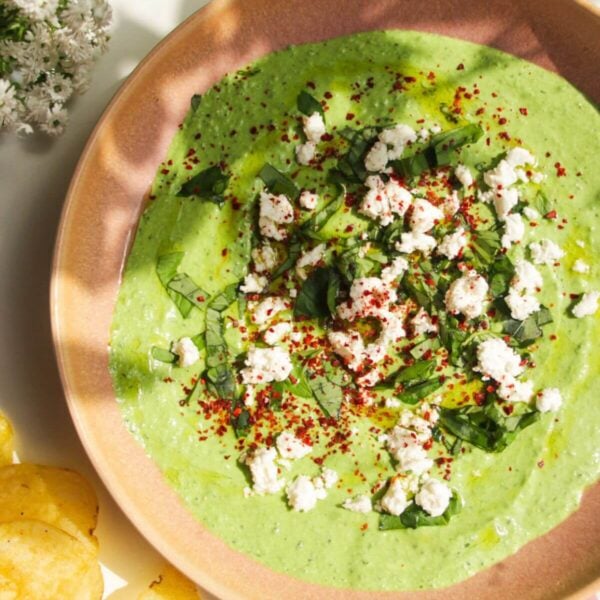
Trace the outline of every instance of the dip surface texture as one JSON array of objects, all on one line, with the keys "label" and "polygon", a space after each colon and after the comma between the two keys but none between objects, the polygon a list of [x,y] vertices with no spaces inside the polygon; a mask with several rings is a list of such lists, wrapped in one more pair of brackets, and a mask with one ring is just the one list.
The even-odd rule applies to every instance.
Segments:
[{"label": "dip surface texture", "polygon": [[[594,342],[600,338],[600,314],[578,319],[571,317],[572,295],[600,288],[600,275],[594,259],[600,254],[600,170],[597,166],[600,116],[591,102],[560,77],[496,50],[439,36],[397,31],[368,33],[289,49],[265,57],[244,70],[227,76],[195,102],[160,166],[125,269],[112,327],[110,368],[126,424],[195,516],[230,546],[283,573],[322,585],[377,590],[409,590],[451,585],[504,558],[564,520],[578,505],[583,492],[600,474],[600,414],[595,386],[600,370]],[[557,218],[537,219],[522,242],[511,249],[510,256],[524,255],[528,242],[550,238],[566,252],[558,267],[539,267],[545,282],[538,299],[551,310],[554,320],[531,349],[536,367],[530,372],[536,388],[560,388],[564,402],[560,411],[545,413],[501,453],[486,453],[471,446],[453,462],[451,484],[465,506],[446,526],[379,531],[377,513],[363,514],[342,509],[341,504],[395,471],[370,428],[388,429],[396,422],[392,412],[350,416],[355,442],[351,453],[338,452],[326,458],[326,466],[337,471],[341,479],[314,511],[300,513],[289,510],[283,493],[245,498],[242,490],[250,483],[248,470],[238,463],[241,447],[230,427],[216,435],[199,403],[181,404],[203,366],[177,367],[152,360],[151,349],[204,331],[205,312],[196,309],[184,320],[156,275],[157,258],[165,253],[184,252],[180,268],[211,296],[245,277],[253,215],[249,208],[264,185],[256,176],[267,161],[288,174],[300,188],[316,188],[325,201],[336,196],[324,183],[326,172],[298,166],[294,151],[302,139],[295,99],[303,89],[326,103],[327,132],[380,123],[440,124],[444,130],[456,126],[444,119],[447,107],[454,107],[459,87],[461,119],[482,124],[486,137],[462,150],[461,161],[473,170],[519,143],[538,158],[538,170],[548,175],[542,185]],[[232,175],[223,205],[175,195],[191,175],[221,162]],[[317,476],[321,468],[307,457],[293,463],[286,479],[302,474]],[[342,213],[327,225],[334,237],[361,220]],[[225,334],[231,348],[246,349],[233,326]],[[588,273],[571,269],[578,259],[591,267]],[[235,306],[225,320],[238,318]]]}]

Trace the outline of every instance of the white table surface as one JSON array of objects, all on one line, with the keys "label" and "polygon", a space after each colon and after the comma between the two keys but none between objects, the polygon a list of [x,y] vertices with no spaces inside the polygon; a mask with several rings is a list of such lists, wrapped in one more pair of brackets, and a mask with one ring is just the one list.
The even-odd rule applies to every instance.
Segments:
[{"label": "white table surface", "polygon": [[100,515],[97,533],[100,540],[100,557],[105,569],[106,597],[112,600],[130,600],[158,574],[162,559],[134,528],[113,501],[97,476],[79,441],[66,407],[52,349],[48,304],[48,288],[54,239],[66,190],[80,154],[91,131],[109,100],[136,65],[164,36],[196,10],[207,4],[209,0],[111,0],[114,12],[113,30],[109,50],[96,65],[92,85],[87,94],[70,103],[70,126],[61,138],[54,140],[39,135],[21,139],[0,133],[0,407],[12,420],[18,433],[17,452],[20,460],[71,467],[80,470],[94,483],[100,499]]},{"label": "white table surface", "polygon": [[12,135],[0,134],[0,407],[12,420],[18,435],[17,454],[21,460],[70,467],[81,471],[94,483],[100,499],[100,515],[97,533],[100,541],[100,558],[105,568],[106,596],[112,600],[129,600],[158,575],[162,560],[130,523],[113,501],[95,473],[80,443],[67,410],[53,354],[49,319],[48,292],[53,245],[65,194],[79,156],[91,131],[107,103],[138,62],[168,33],[188,16],[206,4],[208,0],[109,0],[115,13],[109,50],[96,65],[90,90],[83,96],[72,101],[69,108],[70,122],[65,135],[55,140],[40,135],[19,139]]}]

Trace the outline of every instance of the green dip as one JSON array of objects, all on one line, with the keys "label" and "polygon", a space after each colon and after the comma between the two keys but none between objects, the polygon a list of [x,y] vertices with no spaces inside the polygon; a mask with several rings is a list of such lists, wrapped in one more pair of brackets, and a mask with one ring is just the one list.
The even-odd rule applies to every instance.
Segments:
[{"label": "green dip", "polygon": [[[489,48],[439,36],[411,32],[391,31],[360,34],[274,53],[225,78],[194,103],[157,174],[126,265],[112,326],[110,369],[125,422],[195,516],[232,547],[275,570],[311,582],[330,586],[377,590],[421,589],[451,585],[506,557],[558,524],[578,507],[583,491],[597,480],[600,470],[600,416],[594,387],[600,370],[592,340],[600,338],[600,315],[577,319],[570,315],[571,295],[600,288],[600,275],[594,260],[599,253],[600,171],[597,167],[600,118],[595,107],[566,81],[527,62]],[[196,404],[180,405],[185,390],[202,369],[201,363],[184,369],[151,359],[151,349],[204,331],[205,311],[195,309],[184,320],[156,276],[157,257],[168,252],[185,252],[180,269],[211,295],[244,277],[249,256],[250,213],[245,209],[264,186],[256,175],[267,161],[289,174],[300,188],[316,188],[325,202],[335,196],[333,186],[324,186],[325,173],[298,166],[293,150],[302,139],[295,99],[302,89],[327,102],[327,131],[379,122],[406,123],[418,130],[420,118],[448,129],[457,125],[445,120],[459,87],[465,87],[471,97],[462,94],[460,121],[480,122],[486,137],[462,150],[461,159],[475,173],[477,163],[488,163],[501,152],[520,143],[538,158],[538,169],[549,176],[542,185],[558,218],[539,219],[510,254],[517,257],[531,240],[549,238],[566,251],[559,267],[539,267],[545,281],[539,299],[555,317],[533,349],[535,388],[559,387],[565,403],[557,413],[545,413],[501,453],[487,453],[471,447],[454,462],[450,486],[460,494],[465,507],[445,526],[378,532],[378,515],[353,513],[341,508],[341,502],[394,473],[389,457],[373,458],[382,449],[368,430],[374,424],[386,431],[396,420],[355,417],[356,439],[352,454],[335,453],[325,463],[340,474],[340,483],[309,513],[292,512],[283,493],[245,498],[241,490],[250,483],[247,470],[237,462],[241,448],[231,428],[216,436]],[[176,195],[189,176],[223,160],[232,176],[224,205]],[[326,226],[334,236],[361,220],[344,212]],[[319,467],[308,457],[295,462],[286,478],[299,474],[318,475]],[[233,327],[226,333],[230,347],[244,349]],[[587,275],[571,270],[577,258],[592,266]],[[237,318],[235,304],[229,316]],[[359,462],[360,476],[353,474]]]}]

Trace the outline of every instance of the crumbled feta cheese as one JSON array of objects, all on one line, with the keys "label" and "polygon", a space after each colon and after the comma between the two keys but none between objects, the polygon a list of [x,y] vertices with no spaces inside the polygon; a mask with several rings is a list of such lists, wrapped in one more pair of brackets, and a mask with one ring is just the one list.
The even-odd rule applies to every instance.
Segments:
[{"label": "crumbled feta cheese", "polygon": [[431,318],[422,306],[417,313],[411,321],[412,328],[415,335],[420,335],[428,333],[437,331],[437,326],[432,322]]},{"label": "crumbled feta cheese", "polygon": [[274,296],[268,296],[257,305],[256,307],[252,309],[251,320],[258,325],[263,325],[274,318],[279,313],[285,310],[287,310],[288,306],[286,302],[283,298]]},{"label": "crumbled feta cheese", "polygon": [[[359,376],[356,380],[356,384],[360,387],[371,387],[375,386],[379,382],[381,378],[381,374],[375,369]],[[378,362],[384,358],[379,352],[374,358],[373,362]],[[383,355],[385,355],[385,348],[383,348]],[[381,350],[381,347],[377,348]]]},{"label": "crumbled feta cheese", "polygon": [[386,144],[380,141],[376,141],[365,157],[364,164],[367,171],[374,172],[379,172],[384,170],[387,164],[388,158],[388,149]]},{"label": "crumbled feta cheese", "polygon": [[328,334],[328,339],[332,347],[333,351],[341,357],[350,369],[357,370],[361,365],[364,359],[364,351],[365,353],[364,343],[360,334],[356,332],[330,331]]},{"label": "crumbled feta cheese", "polygon": [[544,283],[541,275],[531,262],[521,259],[520,259],[515,262],[515,273],[510,286],[519,292],[524,291],[530,293],[540,289]]},{"label": "crumbled feta cheese", "polygon": [[253,347],[249,349],[245,362],[245,368],[241,370],[242,383],[249,384],[267,383],[273,381],[283,381],[288,377],[293,367],[288,352],[284,349],[280,347],[266,348]]},{"label": "crumbled feta cheese", "polygon": [[294,216],[293,208],[285,195],[275,195],[265,192],[261,192],[260,197],[259,227],[262,235],[280,241],[287,237],[287,232],[281,225],[292,223]]},{"label": "crumbled feta cheese", "polygon": [[442,220],[444,216],[443,212],[437,207],[426,200],[418,198],[414,201],[412,213],[410,217],[410,225],[413,232],[422,233],[426,233],[433,228],[435,224]]},{"label": "crumbled feta cheese", "polygon": [[517,180],[517,176],[512,166],[505,160],[501,160],[495,168],[484,173],[484,182],[491,188],[507,188],[514,184]]},{"label": "crumbled feta cheese", "polygon": [[598,308],[598,301],[600,297],[600,292],[592,291],[593,292],[584,293],[579,302],[573,307],[572,312],[575,317],[581,318],[595,314]]},{"label": "crumbled feta cheese", "polygon": [[256,272],[261,273],[268,271],[275,267],[278,262],[278,257],[277,253],[270,244],[266,243],[252,250],[252,257],[254,264],[254,268]]},{"label": "crumbled feta cheese", "polygon": [[301,279],[305,279],[306,275],[303,268],[316,265],[324,256],[326,249],[326,244],[323,243],[306,252],[300,257],[296,263],[296,272]]},{"label": "crumbled feta cheese", "polygon": [[583,248],[585,247],[585,241],[581,240],[576,240],[576,242],[575,242],[578,247]]},{"label": "crumbled feta cheese", "polygon": [[525,320],[532,314],[540,310],[540,303],[534,296],[527,293],[522,294],[514,288],[511,288],[508,294],[504,298],[506,303],[510,309],[512,318],[521,321]]},{"label": "crumbled feta cheese", "polygon": [[365,277],[355,279],[352,283],[350,290],[350,300],[339,305],[337,309],[338,315],[343,319],[352,321],[358,317],[366,317],[371,316],[377,318],[381,315],[383,310],[387,313],[389,305],[397,301],[397,294],[394,288],[379,278],[375,277]]},{"label": "crumbled feta cheese", "polygon": [[539,411],[543,413],[548,412],[555,412],[562,406],[563,400],[560,390],[556,388],[548,388],[539,393],[536,399],[536,406]]},{"label": "crumbled feta cheese", "polygon": [[418,132],[419,139],[422,141],[426,141],[430,138],[431,134],[429,130],[423,127]]},{"label": "crumbled feta cheese", "polygon": [[255,293],[261,293],[268,284],[268,280],[266,276],[251,272],[246,275],[244,282],[240,287],[240,291],[246,294]]},{"label": "crumbled feta cheese", "polygon": [[298,145],[295,150],[296,158],[297,162],[301,165],[305,166],[309,165],[314,158],[316,153],[316,145],[312,142],[308,141]]},{"label": "crumbled feta cheese", "polygon": [[383,268],[381,274],[381,279],[387,284],[391,284],[403,274],[409,267],[408,261],[402,257],[398,257],[393,260],[391,264]]},{"label": "crumbled feta cheese", "polygon": [[472,319],[478,317],[482,314],[489,286],[486,280],[474,270],[470,270],[452,283],[446,293],[445,298],[446,307],[452,314],[461,313],[468,319]]},{"label": "crumbled feta cheese", "polygon": [[306,444],[292,433],[284,430],[277,438],[276,443],[277,449],[282,458],[293,460],[302,458],[312,451],[312,446]]},{"label": "crumbled feta cheese", "polygon": [[334,486],[337,482],[339,478],[338,473],[334,470],[326,467],[323,468],[321,473],[320,478],[323,482],[325,488],[329,489]]},{"label": "crumbled feta cheese", "polygon": [[398,516],[398,515],[402,514],[409,504],[405,490],[400,479],[393,478],[386,492],[381,500],[381,508],[390,514]]},{"label": "crumbled feta cheese", "polygon": [[299,197],[299,202],[301,207],[307,210],[314,210],[317,206],[318,201],[319,197],[317,194],[312,192],[308,190],[303,190]]},{"label": "crumbled feta cheese", "polygon": [[440,516],[447,510],[452,494],[450,488],[444,483],[430,477],[422,486],[415,496],[415,503],[424,509],[424,511],[434,517]]},{"label": "crumbled feta cheese", "polygon": [[572,268],[573,271],[584,274],[589,272],[590,270],[590,265],[586,263],[582,260],[581,259],[577,259],[573,265]]},{"label": "crumbled feta cheese", "polygon": [[287,335],[292,331],[292,327],[291,323],[287,322],[281,322],[271,325],[264,331],[263,335],[263,339],[267,345],[273,345],[279,342]]},{"label": "crumbled feta cheese", "polygon": [[536,184],[540,184],[546,179],[546,175],[544,173],[538,172],[534,172],[531,176],[531,181]]},{"label": "crumbled feta cheese", "polygon": [[459,256],[466,245],[467,241],[464,228],[459,226],[456,231],[445,236],[437,247],[437,252],[451,260]]},{"label": "crumbled feta cheese", "polygon": [[401,241],[396,243],[396,248],[399,252],[409,254],[416,251],[422,252],[423,254],[428,255],[435,248],[437,243],[434,237],[426,234],[415,232],[407,232],[401,234]]},{"label": "crumbled feta cheese", "polygon": [[254,406],[256,402],[255,393],[255,386],[247,385],[242,395],[244,406],[249,407]]},{"label": "crumbled feta cheese", "polygon": [[530,221],[534,221],[540,218],[540,213],[535,209],[529,206],[525,206],[523,209],[524,216],[525,215]]},{"label": "crumbled feta cheese", "polygon": [[535,264],[545,265],[554,264],[564,256],[564,253],[558,245],[550,240],[545,239],[529,244],[529,248],[531,253],[532,259]]},{"label": "crumbled feta cheese", "polygon": [[519,195],[517,190],[513,188],[508,189],[502,189],[494,192],[493,199],[494,207],[499,220],[504,221],[508,216],[510,212],[519,202]]},{"label": "crumbled feta cheese", "polygon": [[308,141],[316,144],[320,142],[321,138],[326,132],[326,127],[322,116],[319,112],[315,112],[308,116],[303,116],[303,126],[305,135]]},{"label": "crumbled feta cheese", "polygon": [[534,156],[527,150],[523,148],[519,147],[515,147],[508,151],[505,159],[508,164],[513,168],[520,167],[527,165],[536,166],[536,160]]},{"label": "crumbled feta cheese", "polygon": [[533,382],[529,381],[522,382],[516,379],[506,378],[500,385],[497,391],[499,397],[504,400],[512,403],[523,402],[529,402],[533,394]]},{"label": "crumbled feta cheese", "polygon": [[388,146],[391,146],[388,152],[388,160],[394,160],[400,158],[406,146],[411,143],[415,142],[417,138],[417,134],[410,126],[403,124],[398,124],[391,128],[385,129],[379,134],[379,140]]},{"label": "crumbled feta cheese", "polygon": [[188,367],[196,363],[200,357],[200,352],[190,337],[183,337],[172,345],[171,351],[178,356],[178,365],[181,367]]},{"label": "crumbled feta cheese", "polygon": [[421,444],[428,440],[431,436],[430,430],[428,432],[414,432],[401,426],[397,425],[388,433],[387,446],[388,450],[392,456],[397,462],[397,470],[404,472],[409,471],[417,475],[419,475],[431,469],[434,461],[427,456],[427,452]]},{"label": "crumbled feta cheese", "polygon": [[510,214],[506,216],[504,221],[505,229],[501,239],[502,246],[505,248],[510,248],[512,244],[521,241],[525,233],[525,225],[520,214],[516,213],[517,214]]},{"label": "crumbled feta cheese", "polygon": [[455,169],[454,174],[458,181],[466,188],[470,187],[473,183],[473,177],[469,168],[462,164],[458,164]]},{"label": "crumbled feta cheese", "polygon": [[300,475],[286,487],[287,500],[290,507],[294,510],[300,512],[306,512],[311,510],[316,506],[318,499],[318,495],[317,490],[311,478],[305,475]]},{"label": "crumbled feta cheese", "polygon": [[346,499],[342,505],[344,509],[355,512],[366,514],[372,511],[372,502],[370,497],[366,494],[362,494],[350,499]]},{"label": "crumbled feta cheese", "polygon": [[369,176],[365,183],[369,189],[363,199],[360,208],[360,212],[373,219],[379,220],[382,225],[389,225],[394,219],[394,215],[403,216],[413,200],[410,192],[396,181],[392,179],[385,183],[377,176]]},{"label": "crumbled feta cheese", "polygon": [[457,213],[460,208],[460,199],[456,190],[453,190],[451,194],[445,198],[442,205],[442,209],[446,217],[449,218],[453,216]]},{"label": "crumbled feta cheese", "polygon": [[498,382],[511,381],[521,374],[525,368],[521,364],[521,357],[516,353],[500,338],[492,338],[482,342],[478,345],[476,353],[478,362],[474,370],[482,373],[484,379],[493,379]]},{"label": "crumbled feta cheese", "polygon": [[278,468],[276,463],[277,455],[275,448],[259,448],[245,459],[245,464],[249,467],[253,481],[253,491],[260,495],[277,493],[283,488],[285,481],[278,476]]}]

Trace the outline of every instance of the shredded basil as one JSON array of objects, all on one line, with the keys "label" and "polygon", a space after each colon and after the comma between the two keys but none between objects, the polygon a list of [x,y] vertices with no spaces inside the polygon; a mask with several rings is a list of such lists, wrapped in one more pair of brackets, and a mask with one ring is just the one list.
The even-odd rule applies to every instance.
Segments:
[{"label": "shredded basil", "polygon": [[211,309],[218,312],[223,312],[235,301],[238,295],[237,289],[239,284],[239,282],[227,286],[217,295],[212,298],[208,304]]},{"label": "shredded basil", "polygon": [[156,268],[157,276],[170,297],[177,307],[183,317],[186,318],[189,314],[194,306],[194,304],[184,296],[168,287],[177,274],[177,269],[183,258],[184,252],[175,252],[162,255],[158,257]]},{"label": "shredded basil", "polygon": [[282,264],[272,273],[272,279],[274,280],[286,272],[294,266],[300,256],[302,248],[301,243],[293,235],[290,239],[290,242],[288,246],[288,253],[286,258]]},{"label": "shredded basil", "polygon": [[339,414],[343,400],[343,391],[341,386],[333,382],[323,375],[312,375],[309,373],[308,383],[315,398],[326,416],[335,418],[339,418]]},{"label": "shredded basil", "polygon": [[202,97],[200,94],[194,94],[191,98],[190,105],[191,105],[191,109],[194,113],[197,110],[201,103]]},{"label": "shredded basil", "polygon": [[262,180],[269,191],[273,194],[278,195],[282,194],[295,201],[299,195],[300,191],[293,181],[288,177],[267,162],[261,170],[258,175]]},{"label": "shredded basil", "polygon": [[439,377],[434,377],[406,387],[401,393],[397,394],[397,398],[402,402],[406,404],[413,405],[417,403],[438,389],[443,385]]},{"label": "shredded basil", "polygon": [[205,341],[206,347],[206,363],[207,367],[206,376],[209,382],[209,386],[218,397],[226,399],[232,399],[235,392],[235,376],[231,365],[229,361],[229,352],[224,336],[224,327],[222,314],[218,310],[209,307],[207,310],[206,321]]},{"label": "shredded basil", "polygon": [[314,394],[301,364],[292,358],[293,368],[288,378],[281,382],[274,382],[272,385],[273,389],[281,394],[284,390],[304,398],[312,398]]},{"label": "shredded basil", "polygon": [[344,183],[362,183],[368,175],[364,162],[365,157],[368,151],[373,144],[381,128],[368,127],[361,130],[356,130],[349,128],[344,129],[339,133],[349,144],[349,150],[337,161],[337,168],[330,171],[329,176],[330,181],[337,184]]},{"label": "shredded basil", "polygon": [[160,362],[171,364],[175,363],[178,359],[178,356],[174,353],[167,349],[162,348],[155,346],[151,350],[151,354],[152,358]]},{"label": "shredded basil", "polygon": [[446,510],[441,516],[433,517],[426,512],[413,501],[400,516],[380,513],[379,528],[382,531],[400,529],[414,529],[426,526],[440,526],[447,525],[452,517],[460,512],[462,508],[462,503],[460,498],[456,492],[454,492]]},{"label": "shredded basil", "polygon": [[197,307],[201,308],[205,305],[209,298],[208,294],[194,283],[194,282],[186,273],[178,273],[168,283],[168,289],[182,296]]},{"label": "shredded basil", "polygon": [[324,116],[323,108],[320,102],[310,94],[304,90],[299,93],[297,100],[297,107],[300,112],[309,117],[316,112]]},{"label": "shredded basil", "polygon": [[514,338],[522,347],[530,344],[535,340],[543,336],[543,332],[542,327],[547,324],[552,322],[552,317],[550,312],[547,308],[542,306],[539,311],[531,315],[526,319],[522,321],[511,319],[504,321],[503,326],[503,332]]},{"label": "shredded basil", "polygon": [[495,298],[505,295],[508,291],[512,279],[514,275],[514,266],[509,257],[505,254],[499,254],[491,264],[489,270],[489,285],[491,294]]},{"label": "shredded basil", "polygon": [[294,307],[294,315],[315,318],[327,317],[335,313],[335,304],[340,285],[340,275],[337,269],[329,267],[322,267],[314,270],[307,278],[304,282],[297,296]]},{"label": "shredded basil", "polygon": [[[230,421],[237,438],[244,437],[249,433],[251,425],[251,420],[249,411],[245,408],[242,408],[238,403],[234,403]],[[239,414],[236,417],[234,411],[238,408],[240,408]]]},{"label": "shredded basil", "polygon": [[195,196],[211,202],[220,205],[224,202],[224,193],[228,185],[230,179],[229,175],[224,174],[218,166],[212,166],[202,171],[183,184],[177,195],[183,197]]},{"label": "shredded basil", "polygon": [[301,233],[306,236],[317,239],[322,239],[319,234],[319,232],[334,214],[340,209],[344,202],[344,196],[340,195],[335,199],[331,201],[320,210],[311,216],[311,218],[304,222],[300,228]]},{"label": "shredded basil", "polygon": [[474,233],[471,244],[472,258],[473,266],[479,271],[487,271],[501,247],[502,247],[500,235],[497,231],[490,229],[486,230],[479,230]]}]

